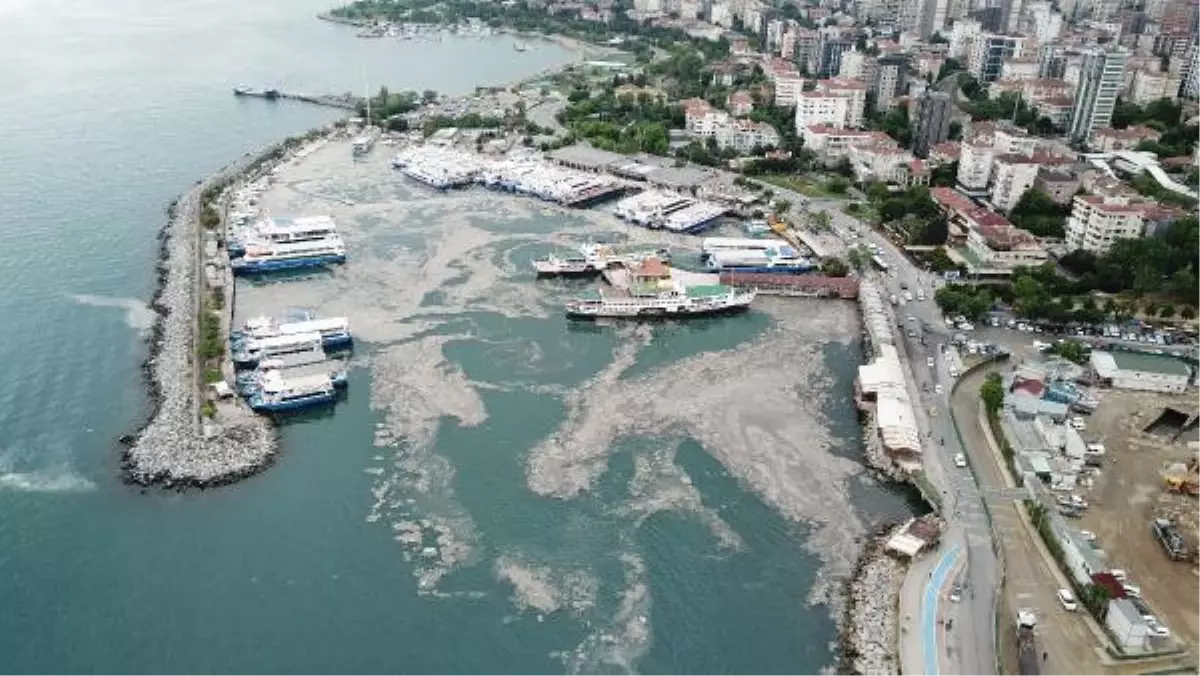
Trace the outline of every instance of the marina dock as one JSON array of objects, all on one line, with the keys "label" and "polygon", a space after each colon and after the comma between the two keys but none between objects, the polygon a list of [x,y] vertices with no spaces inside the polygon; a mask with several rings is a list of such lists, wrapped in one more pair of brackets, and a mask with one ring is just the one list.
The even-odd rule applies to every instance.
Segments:
[{"label": "marina dock", "polygon": [[363,98],[347,93],[338,95],[309,94],[289,92],[273,88],[266,88],[262,89],[240,86],[234,88],[233,92],[236,97],[251,97],[269,100],[293,100],[323,106],[356,111],[363,102]]}]

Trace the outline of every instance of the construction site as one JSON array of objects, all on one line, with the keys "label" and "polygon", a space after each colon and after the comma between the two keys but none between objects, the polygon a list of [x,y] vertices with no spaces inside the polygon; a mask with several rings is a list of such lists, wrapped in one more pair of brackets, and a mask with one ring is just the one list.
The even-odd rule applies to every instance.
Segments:
[{"label": "construction site", "polygon": [[1200,550],[1197,496],[1200,492],[1198,453],[1197,409],[1194,396],[1113,390],[1106,393],[1094,414],[1088,418],[1087,439],[1101,443],[1106,457],[1090,495],[1093,504],[1077,523],[1080,527],[1095,534],[1096,541],[1108,552],[1110,565],[1127,573],[1129,582],[1179,641],[1195,652],[1200,636]]}]

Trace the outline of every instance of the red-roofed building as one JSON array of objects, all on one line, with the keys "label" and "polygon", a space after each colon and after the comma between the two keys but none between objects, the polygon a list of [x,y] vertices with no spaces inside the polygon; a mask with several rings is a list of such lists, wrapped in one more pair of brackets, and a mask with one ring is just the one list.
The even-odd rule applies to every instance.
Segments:
[{"label": "red-roofed building", "polygon": [[929,154],[928,161],[936,165],[952,163],[959,160],[961,152],[961,144],[958,142],[947,141],[936,145],[931,148]]},{"label": "red-roofed building", "polygon": [[1045,261],[1047,257],[1046,251],[1031,234],[1014,226],[1001,215],[985,207],[980,206],[954,189],[943,187],[937,187],[930,190],[931,197],[947,216],[949,233],[948,241],[951,246],[965,246],[978,260],[981,266],[995,270],[1010,271],[1019,265],[1035,265]]},{"label": "red-roofed building", "polygon": [[1143,140],[1156,141],[1162,136],[1161,132],[1149,127],[1138,125],[1134,125],[1123,129],[1107,128],[1095,130],[1091,146],[1099,152],[1112,152],[1132,148]]},{"label": "red-roofed building", "polygon": [[728,96],[727,103],[727,109],[734,117],[742,117],[750,114],[753,110],[753,99],[750,93],[744,90],[740,90],[732,93]]},{"label": "red-roofed building", "polygon": [[985,208],[980,207],[965,214],[968,226],[967,247],[982,263],[984,267],[1009,271],[1020,266],[1036,266],[1048,260],[1047,252],[1031,234],[1014,226],[1001,216]]}]

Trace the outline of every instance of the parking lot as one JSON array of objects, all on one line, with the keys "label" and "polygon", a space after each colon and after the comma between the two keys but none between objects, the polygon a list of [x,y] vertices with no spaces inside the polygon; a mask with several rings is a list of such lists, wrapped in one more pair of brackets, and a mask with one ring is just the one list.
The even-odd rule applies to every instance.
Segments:
[{"label": "parking lot", "polygon": [[[1196,513],[1196,498],[1165,491],[1162,475],[1163,466],[1175,462],[1184,462],[1197,451],[1187,448],[1187,437],[1174,441],[1144,432],[1144,428],[1157,418],[1164,406],[1173,405],[1185,411],[1195,411],[1196,403],[1194,395],[1173,396],[1114,390],[1103,393],[1097,411],[1086,419],[1085,440],[1104,443],[1107,458],[1093,488],[1085,494],[1091,506],[1075,524],[1096,534],[1097,542],[1108,554],[1110,565],[1127,571],[1129,582],[1140,587],[1140,594],[1175,637],[1194,649],[1200,636],[1200,581],[1194,564],[1170,559],[1152,531],[1151,522],[1163,509]],[[1195,546],[1195,530],[1183,537],[1191,546]]]}]

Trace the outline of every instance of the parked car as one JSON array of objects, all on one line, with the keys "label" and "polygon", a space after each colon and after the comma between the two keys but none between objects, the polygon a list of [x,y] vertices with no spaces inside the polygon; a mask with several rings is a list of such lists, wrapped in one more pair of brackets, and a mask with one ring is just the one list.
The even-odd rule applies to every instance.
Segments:
[{"label": "parked car", "polygon": [[954,460],[955,466],[959,468],[965,468],[967,465],[967,461],[965,456],[962,452],[955,455]]},{"label": "parked car", "polygon": [[1127,579],[1127,573],[1122,569],[1110,569],[1109,572],[1118,582],[1125,582]]},{"label": "parked car", "polygon": [[935,365],[935,360],[931,355],[929,358],[928,356],[926,362],[928,367],[933,368]]},{"label": "parked car", "polygon": [[1076,416],[1070,419],[1069,423],[1072,429],[1079,431],[1084,431],[1086,426],[1084,421],[1082,417]]},{"label": "parked car", "polygon": [[941,384],[940,383],[935,385],[935,393],[939,395],[943,393],[943,388]]},{"label": "parked car", "polygon": [[1065,610],[1072,612],[1076,611],[1078,607],[1077,601],[1070,590],[1063,588],[1058,589],[1056,594],[1059,601]]},{"label": "parked car", "polygon": [[1139,586],[1133,584],[1129,584],[1125,582],[1121,582],[1122,589],[1124,590],[1126,596],[1133,598],[1141,598],[1141,590]]},{"label": "parked car", "polygon": [[1097,538],[1096,534],[1094,532],[1086,530],[1080,530],[1078,534],[1079,534],[1080,538],[1087,542],[1095,542]]},{"label": "parked car", "polygon": [[961,600],[961,596],[962,588],[960,583],[955,583],[949,596],[949,600],[956,603]]}]

